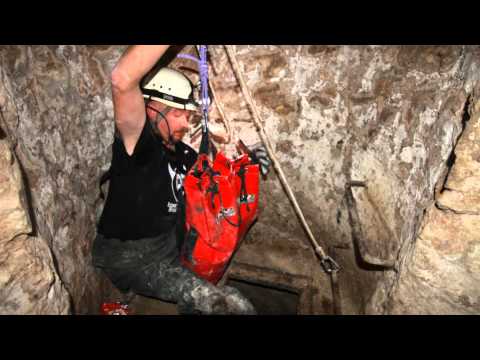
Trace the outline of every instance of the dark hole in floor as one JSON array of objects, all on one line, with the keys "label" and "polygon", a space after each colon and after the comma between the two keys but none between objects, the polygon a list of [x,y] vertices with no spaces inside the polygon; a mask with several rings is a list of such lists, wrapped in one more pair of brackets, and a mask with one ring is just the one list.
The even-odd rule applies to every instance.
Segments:
[{"label": "dark hole in floor", "polygon": [[138,295],[130,302],[131,313],[135,315],[178,315],[177,304],[173,303],[162,301],[158,299]]},{"label": "dark hole in floor", "polygon": [[230,278],[226,284],[235,288],[242,292],[242,294],[250,300],[255,307],[259,315],[296,315],[298,310],[299,294],[293,291],[282,289],[272,286],[268,286],[261,284],[249,282],[243,280],[233,279]]}]

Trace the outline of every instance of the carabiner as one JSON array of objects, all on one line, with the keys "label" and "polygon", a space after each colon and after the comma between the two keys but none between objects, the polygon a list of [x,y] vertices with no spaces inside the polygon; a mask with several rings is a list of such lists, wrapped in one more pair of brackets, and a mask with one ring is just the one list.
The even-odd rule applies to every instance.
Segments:
[{"label": "carabiner", "polygon": [[333,272],[336,272],[340,270],[340,266],[329,256],[327,256],[321,260],[321,262],[322,266],[327,273],[330,274]]}]

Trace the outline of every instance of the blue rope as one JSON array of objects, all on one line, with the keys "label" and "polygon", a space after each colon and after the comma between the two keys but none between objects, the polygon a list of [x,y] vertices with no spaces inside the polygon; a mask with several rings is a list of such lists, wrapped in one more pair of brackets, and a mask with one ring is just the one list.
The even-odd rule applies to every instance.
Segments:
[{"label": "blue rope", "polygon": [[187,54],[180,54],[176,57],[188,59],[197,62],[199,69],[201,89],[202,129],[202,138],[200,146],[199,152],[202,153],[208,154],[208,147],[209,143],[208,134],[208,112],[210,103],[208,87],[208,74],[207,51],[207,45],[200,45],[199,48],[200,59]]},{"label": "blue rope", "polygon": [[200,77],[201,89],[201,106],[203,118],[203,132],[207,131],[208,127],[208,111],[210,103],[208,87],[208,73],[207,50],[207,45],[200,45],[199,47],[200,59],[188,54],[180,54],[176,57],[188,59],[194,61],[198,64]]}]

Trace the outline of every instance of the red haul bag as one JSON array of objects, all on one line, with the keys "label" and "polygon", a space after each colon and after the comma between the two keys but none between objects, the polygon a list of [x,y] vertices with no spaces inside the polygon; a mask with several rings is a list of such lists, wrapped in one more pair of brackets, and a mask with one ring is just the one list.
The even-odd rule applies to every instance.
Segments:
[{"label": "red haul bag", "polygon": [[186,234],[181,253],[181,261],[183,265],[191,270],[201,277],[215,284],[220,280],[230,260],[250,226],[257,217],[259,185],[259,166],[252,163],[246,154],[234,160],[230,160],[221,153],[219,152],[212,163],[206,154],[200,154],[195,164],[187,175],[184,182],[185,198],[185,206]]}]

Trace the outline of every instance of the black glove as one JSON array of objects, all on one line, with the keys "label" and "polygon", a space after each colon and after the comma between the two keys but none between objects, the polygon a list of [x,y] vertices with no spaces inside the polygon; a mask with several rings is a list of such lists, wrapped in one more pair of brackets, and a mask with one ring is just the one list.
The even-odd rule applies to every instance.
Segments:
[{"label": "black glove", "polygon": [[253,163],[258,164],[260,168],[260,170],[263,176],[267,175],[270,169],[272,162],[268,155],[266,150],[264,146],[262,145],[255,145],[257,146],[253,146],[249,153]]}]

